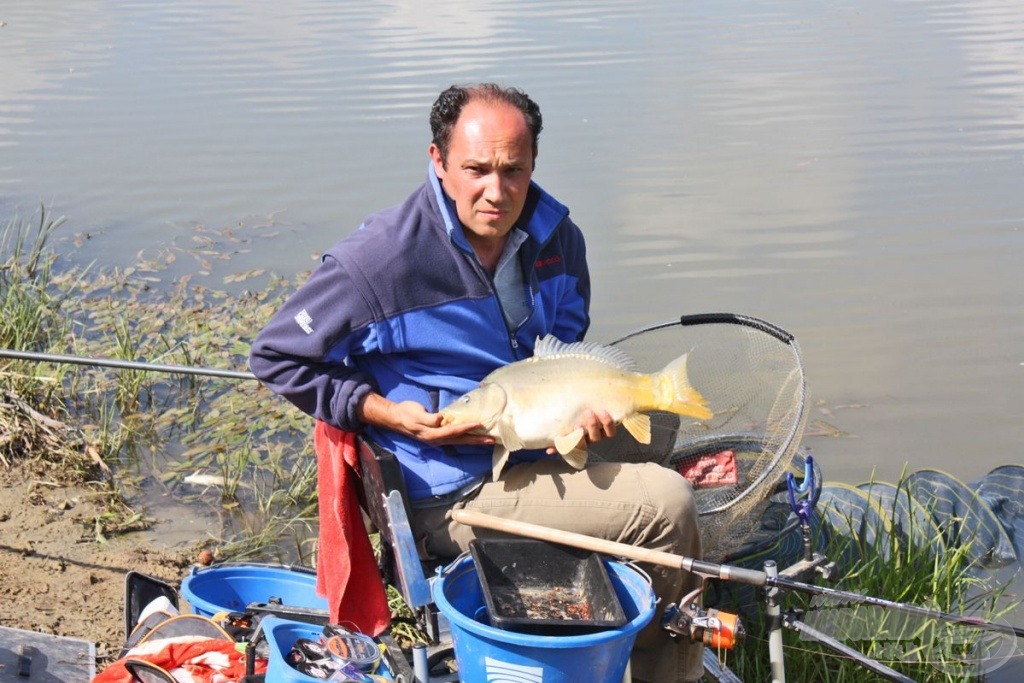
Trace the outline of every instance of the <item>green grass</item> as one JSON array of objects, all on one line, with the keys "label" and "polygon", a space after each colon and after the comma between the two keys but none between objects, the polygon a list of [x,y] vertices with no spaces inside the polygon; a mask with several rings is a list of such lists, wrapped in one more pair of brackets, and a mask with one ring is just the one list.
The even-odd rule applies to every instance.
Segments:
[{"label": "green grass", "polygon": [[[220,533],[206,542],[231,558],[258,556],[313,563],[316,510],[315,459],[308,450],[312,421],[256,382],[171,375],[152,372],[0,359],[0,390],[34,410],[35,418],[24,410],[0,409],[6,436],[0,440],[0,464],[22,463],[51,470],[55,479],[68,478],[106,487],[111,499],[111,516],[101,524],[105,535],[139,527],[147,517],[139,515],[140,485],[148,478],[186,500],[210,497],[208,492],[189,492],[181,482],[195,471],[222,477],[225,486],[219,487]],[[232,370],[247,370],[248,342],[294,285],[262,270],[230,275],[220,281],[232,289],[213,287],[211,272],[265,233],[267,226],[236,226],[220,231],[197,227],[179,239],[188,241],[139,255],[136,264],[126,268],[82,267],[70,261],[79,243],[96,236],[61,236],[64,219],[51,217],[43,207],[31,217],[10,219],[0,236],[0,348]],[[42,417],[61,425],[59,436],[47,433]]]},{"label": "green grass", "polygon": [[[900,613],[880,607],[859,605],[788,591],[783,594],[783,610],[794,610],[818,629],[918,682],[978,681],[983,671],[982,659],[989,665],[1016,645],[1012,636],[990,636],[982,631]],[[884,548],[865,548],[862,539],[837,535],[827,542],[822,552],[831,559],[843,558],[838,564],[838,583],[823,583],[820,577],[815,582],[868,596],[912,604],[941,612],[964,613],[994,621],[1013,607],[1003,586],[981,578],[987,574],[972,564],[969,547],[963,546],[938,551],[934,545],[915,545],[896,533],[883,536]],[[884,680],[843,656],[787,628],[783,633],[787,680],[838,683]],[[750,636],[725,658],[729,667],[746,681],[771,680],[766,627],[762,622],[749,624]]]}]

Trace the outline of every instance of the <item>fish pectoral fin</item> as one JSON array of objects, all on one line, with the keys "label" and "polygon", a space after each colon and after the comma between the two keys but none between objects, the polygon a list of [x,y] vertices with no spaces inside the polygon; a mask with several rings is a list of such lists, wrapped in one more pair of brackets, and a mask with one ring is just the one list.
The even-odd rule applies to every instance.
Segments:
[{"label": "fish pectoral fin", "polygon": [[494,449],[492,461],[492,476],[494,481],[498,480],[503,469],[508,460],[510,453],[508,449],[501,444],[497,444]]},{"label": "fish pectoral fin", "polygon": [[565,456],[572,451],[577,449],[584,436],[584,429],[580,427],[567,434],[555,437],[554,442],[554,446],[560,455]]},{"label": "fish pectoral fin", "polygon": [[525,445],[521,438],[510,424],[502,422],[498,426],[499,433],[497,436],[498,441],[509,451],[515,451],[523,449]]},{"label": "fish pectoral fin", "polygon": [[582,469],[586,464],[588,457],[588,451],[585,449],[579,448],[575,448],[562,455],[563,459],[574,468],[578,470]]},{"label": "fish pectoral fin", "polygon": [[622,422],[623,425],[632,437],[638,442],[646,445],[651,443],[651,422],[649,416],[643,413],[634,413],[625,417]]}]

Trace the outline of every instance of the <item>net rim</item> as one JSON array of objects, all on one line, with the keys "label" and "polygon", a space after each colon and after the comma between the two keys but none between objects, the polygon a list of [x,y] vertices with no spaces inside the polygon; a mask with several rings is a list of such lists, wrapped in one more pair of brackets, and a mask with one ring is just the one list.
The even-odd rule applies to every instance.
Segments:
[{"label": "net rim", "polygon": [[[792,421],[771,462],[733,499],[714,508],[699,512],[700,516],[716,514],[727,511],[744,500],[750,492],[758,489],[777,468],[782,459],[791,453],[795,455],[806,420],[806,379],[799,345],[794,335],[774,324],[756,317],[737,313],[716,312],[683,315],[676,319],[654,324],[627,334],[610,343],[614,346],[640,335],[677,326],[688,326],[722,324],[742,325],[766,333],[788,347],[794,359],[794,369],[799,375],[798,389],[795,396],[797,408],[796,417]],[[686,447],[699,444],[702,440],[687,442]],[[716,435],[707,440],[730,438]],[[759,443],[763,443],[763,439],[755,437]]]}]

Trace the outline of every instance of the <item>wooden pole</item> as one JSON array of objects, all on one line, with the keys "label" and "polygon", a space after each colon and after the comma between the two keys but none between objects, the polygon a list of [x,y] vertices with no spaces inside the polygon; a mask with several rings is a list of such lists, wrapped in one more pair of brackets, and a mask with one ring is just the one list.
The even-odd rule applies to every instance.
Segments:
[{"label": "wooden pole", "polygon": [[761,586],[766,585],[766,576],[764,572],[703,561],[679,555],[649,549],[520,521],[507,519],[468,509],[459,509],[452,512],[453,520],[469,526],[484,528],[520,536],[558,543],[591,551],[647,563],[681,569],[708,577],[713,577]]},{"label": "wooden pole", "polygon": [[506,519],[480,512],[467,509],[459,509],[452,512],[454,520],[465,525],[484,528],[537,539],[554,542],[591,551],[669,567],[686,569],[686,557],[575,533],[525,522]]}]

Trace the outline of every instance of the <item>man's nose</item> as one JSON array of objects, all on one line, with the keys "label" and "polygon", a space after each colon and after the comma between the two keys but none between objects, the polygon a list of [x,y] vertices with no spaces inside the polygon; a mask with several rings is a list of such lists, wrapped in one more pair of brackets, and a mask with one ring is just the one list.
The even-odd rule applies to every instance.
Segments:
[{"label": "man's nose", "polygon": [[496,203],[501,201],[505,193],[504,184],[500,173],[491,173],[485,178],[484,198],[489,201]]}]

